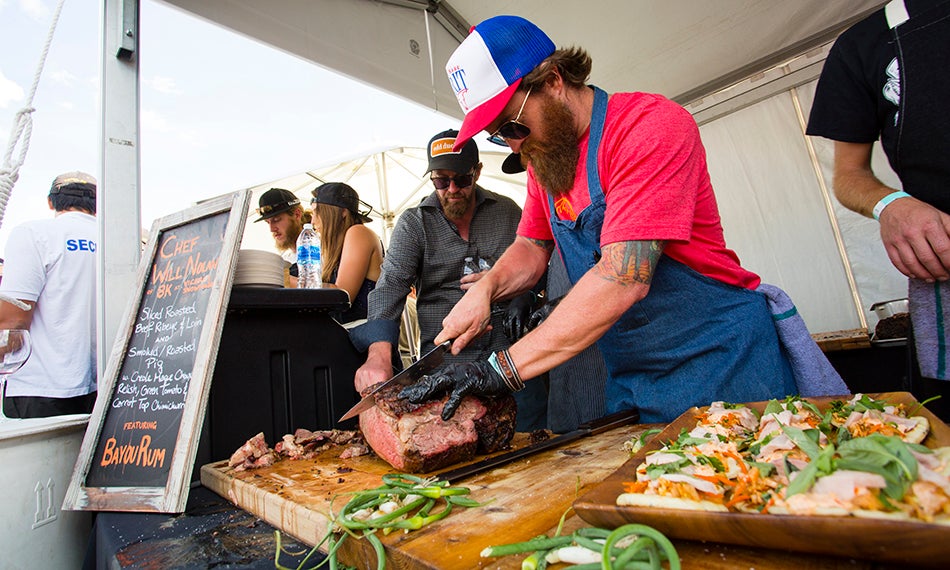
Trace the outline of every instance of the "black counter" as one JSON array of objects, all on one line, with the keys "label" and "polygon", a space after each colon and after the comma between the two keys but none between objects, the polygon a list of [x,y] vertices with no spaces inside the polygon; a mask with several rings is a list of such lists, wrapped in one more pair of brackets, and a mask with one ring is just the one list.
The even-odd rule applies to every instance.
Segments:
[{"label": "black counter", "polygon": [[[347,330],[331,316],[350,307],[347,293],[339,289],[306,290],[262,287],[233,287],[229,300],[211,382],[209,398],[192,477],[197,483],[202,465],[227,458],[253,435],[263,431],[270,446],[295,429],[354,429],[356,419],[340,425],[336,420],[359,399],[353,384],[354,373],[366,358],[351,345]],[[183,514],[165,514],[98,512],[85,564],[86,568],[197,569],[274,569],[277,545],[273,527],[194,482]],[[281,566],[296,568],[311,548],[282,534]],[[310,568],[324,557],[318,553],[306,563]]]},{"label": "black counter", "polygon": [[[199,486],[190,490],[185,513],[177,515],[105,512],[97,513],[85,569],[100,568],[184,570],[213,568],[235,570],[262,570],[275,568],[276,541],[274,528],[247,512],[232,505],[210,490]],[[312,548],[282,533],[279,562],[283,567],[296,568]],[[318,552],[306,562],[308,568],[315,566],[325,556]]]},{"label": "black counter", "polygon": [[355,419],[341,424],[336,421],[359,399],[353,381],[355,372],[365,360],[365,355],[356,351],[349,339],[348,331],[330,316],[349,307],[348,293],[338,289],[293,289],[258,287],[233,287],[229,300],[212,379],[209,398],[192,479],[198,482],[200,465],[227,458],[246,441],[261,431],[272,447],[282,436],[298,429],[355,429]]}]

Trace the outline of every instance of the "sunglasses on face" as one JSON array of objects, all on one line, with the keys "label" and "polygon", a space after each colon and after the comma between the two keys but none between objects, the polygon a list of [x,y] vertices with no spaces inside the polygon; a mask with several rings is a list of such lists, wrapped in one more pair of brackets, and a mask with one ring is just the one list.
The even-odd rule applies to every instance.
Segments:
[{"label": "sunglasses on face", "polygon": [[457,188],[466,188],[472,185],[474,181],[474,174],[472,173],[462,175],[458,175],[454,177],[432,177],[431,180],[434,186],[438,190],[445,190],[449,189],[451,183],[454,182]]},{"label": "sunglasses on face", "polygon": [[507,146],[509,140],[521,140],[530,135],[531,129],[519,121],[526,103],[532,89],[528,89],[524,99],[518,112],[514,119],[507,121],[500,126],[488,139],[492,143],[502,146]]}]

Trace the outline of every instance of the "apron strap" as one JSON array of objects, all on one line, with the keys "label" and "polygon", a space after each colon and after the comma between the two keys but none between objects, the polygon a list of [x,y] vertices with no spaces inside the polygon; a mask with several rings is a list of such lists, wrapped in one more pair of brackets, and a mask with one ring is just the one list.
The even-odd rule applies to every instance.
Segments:
[{"label": "apron strap", "polygon": [[586,163],[589,193],[592,205],[601,205],[605,203],[604,195],[599,175],[597,159],[598,151],[603,133],[607,109],[608,97],[606,92],[595,86],[591,86],[594,92],[594,100],[591,119]]}]

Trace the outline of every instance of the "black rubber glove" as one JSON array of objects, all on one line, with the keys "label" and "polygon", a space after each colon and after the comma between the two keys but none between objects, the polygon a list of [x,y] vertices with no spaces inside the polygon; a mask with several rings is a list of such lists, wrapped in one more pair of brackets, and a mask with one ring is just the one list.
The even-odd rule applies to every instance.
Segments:
[{"label": "black rubber glove", "polygon": [[503,323],[505,336],[513,343],[520,339],[529,330],[527,327],[529,319],[535,300],[536,296],[533,292],[529,291],[511,300],[508,306],[507,311]]},{"label": "black rubber glove", "polygon": [[412,384],[402,389],[399,396],[415,404],[422,403],[450,391],[450,395],[444,406],[440,417],[447,422],[455,413],[463,398],[468,395],[477,395],[496,396],[511,392],[502,376],[486,361],[465,363],[450,364]]},{"label": "black rubber glove", "polygon": [[539,326],[551,313],[563,297],[556,299],[550,300],[541,307],[533,312],[528,318],[526,326],[526,330],[529,331]]}]

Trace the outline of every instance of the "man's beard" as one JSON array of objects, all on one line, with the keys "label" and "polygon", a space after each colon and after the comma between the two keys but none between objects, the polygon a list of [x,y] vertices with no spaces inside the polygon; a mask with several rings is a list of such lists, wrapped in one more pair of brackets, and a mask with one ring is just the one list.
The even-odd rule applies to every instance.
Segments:
[{"label": "man's beard", "polygon": [[296,250],[296,241],[303,227],[303,222],[293,217],[286,231],[281,239],[275,238],[275,243],[278,251]]},{"label": "man's beard", "polygon": [[522,163],[530,163],[535,177],[541,186],[552,195],[557,197],[568,193],[574,184],[579,156],[579,150],[577,142],[577,135],[574,130],[574,117],[567,105],[549,97],[544,97],[542,107],[542,120],[544,127],[543,139],[528,137],[521,146],[520,151]]},{"label": "man's beard", "polygon": [[450,201],[447,199],[448,195],[437,194],[444,213],[450,219],[458,219],[464,216],[470,207],[475,194],[473,191],[468,195],[468,199],[463,201]]}]

